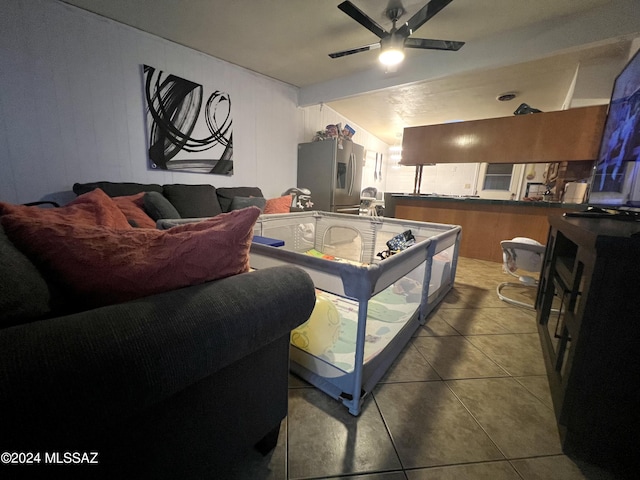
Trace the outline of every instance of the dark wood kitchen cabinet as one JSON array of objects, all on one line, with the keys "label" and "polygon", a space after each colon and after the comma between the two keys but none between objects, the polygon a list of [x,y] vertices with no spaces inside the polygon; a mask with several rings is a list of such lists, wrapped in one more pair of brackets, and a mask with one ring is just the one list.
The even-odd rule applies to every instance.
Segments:
[{"label": "dark wood kitchen cabinet", "polygon": [[550,229],[536,302],[538,328],[563,449],[566,453],[616,472],[624,477],[637,475],[638,449],[640,442],[640,223],[608,219],[556,217],[549,217]]},{"label": "dark wood kitchen cabinet", "polygon": [[566,110],[496,118],[411,127],[404,128],[402,146],[402,165],[415,165],[439,163],[540,163],[593,160],[597,158],[601,138],[607,111],[607,104]]}]

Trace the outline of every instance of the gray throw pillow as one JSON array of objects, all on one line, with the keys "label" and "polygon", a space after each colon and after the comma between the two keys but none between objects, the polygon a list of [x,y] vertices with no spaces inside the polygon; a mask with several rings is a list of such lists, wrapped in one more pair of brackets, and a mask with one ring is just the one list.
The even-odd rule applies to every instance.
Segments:
[{"label": "gray throw pillow", "polygon": [[231,202],[229,210],[231,211],[249,207],[254,206],[258,207],[263,212],[266,204],[266,199],[262,197],[234,197]]},{"label": "gray throw pillow", "polygon": [[33,264],[8,238],[0,226],[0,278],[0,328],[31,321],[44,317],[50,313],[50,305],[51,297],[48,285],[38,270]]},{"label": "gray throw pillow", "polygon": [[156,221],[159,219],[179,219],[181,216],[172,204],[159,192],[146,192],[143,199],[144,205],[144,209],[151,218]]},{"label": "gray throw pillow", "polygon": [[182,218],[193,218],[214,217],[222,212],[216,193],[216,189],[211,185],[168,184],[163,186],[163,195],[168,199],[178,212]]},{"label": "gray throw pillow", "polygon": [[221,187],[216,189],[216,193],[222,212],[226,212],[230,211],[233,198],[238,197],[265,197],[259,187]]}]

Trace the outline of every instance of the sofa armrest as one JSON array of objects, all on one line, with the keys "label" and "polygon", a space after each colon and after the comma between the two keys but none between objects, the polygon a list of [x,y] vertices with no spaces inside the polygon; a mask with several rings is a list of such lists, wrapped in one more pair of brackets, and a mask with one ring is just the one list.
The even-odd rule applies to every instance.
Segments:
[{"label": "sofa armrest", "polygon": [[199,217],[197,218],[190,218],[168,219],[158,219],[156,222],[156,228],[160,230],[167,230],[175,226],[191,223],[195,223],[207,220],[213,217]]},{"label": "sofa armrest", "polygon": [[309,275],[297,267],[277,266],[94,310],[13,327],[0,331],[0,422],[4,431],[3,441],[11,440],[13,432],[28,439],[30,425],[39,430],[44,426],[67,428],[82,419],[82,429],[100,428],[116,418],[128,418],[199,381],[288,333],[308,318],[316,301],[314,287]]}]

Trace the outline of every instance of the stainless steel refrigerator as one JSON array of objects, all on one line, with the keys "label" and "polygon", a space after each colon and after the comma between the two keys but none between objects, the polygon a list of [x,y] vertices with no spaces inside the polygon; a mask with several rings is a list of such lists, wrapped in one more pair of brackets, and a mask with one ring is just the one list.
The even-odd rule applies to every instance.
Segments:
[{"label": "stainless steel refrigerator", "polygon": [[340,142],[335,139],[298,144],[298,158],[297,187],[310,189],[314,210],[342,213],[358,214],[360,203],[360,194],[364,156],[364,147],[344,139]]}]

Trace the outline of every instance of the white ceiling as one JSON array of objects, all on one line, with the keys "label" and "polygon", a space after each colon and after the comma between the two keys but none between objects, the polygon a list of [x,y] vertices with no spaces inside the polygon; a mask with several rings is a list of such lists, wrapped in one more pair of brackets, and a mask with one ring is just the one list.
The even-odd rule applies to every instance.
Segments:
[{"label": "white ceiling", "polygon": [[[640,0],[455,0],[415,32],[414,37],[465,41],[466,45],[458,52],[408,50],[406,60],[396,72],[386,73],[378,64],[376,50],[335,59],[328,58],[328,53],[375,43],[377,38],[337,8],[339,0],[64,0],[69,3],[284,82],[300,87],[299,104],[303,106],[324,103],[389,144],[396,142],[404,127],[452,121],[508,116],[523,102],[544,111],[560,110],[573,90],[574,106],[605,103],[608,98],[612,80],[628,57],[631,41],[640,36]],[[389,31],[391,24],[383,15],[389,0],[352,0],[354,4]],[[428,0],[404,0],[407,21]],[[518,97],[510,102],[500,103],[495,97],[506,92],[518,92]]]}]

